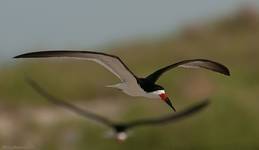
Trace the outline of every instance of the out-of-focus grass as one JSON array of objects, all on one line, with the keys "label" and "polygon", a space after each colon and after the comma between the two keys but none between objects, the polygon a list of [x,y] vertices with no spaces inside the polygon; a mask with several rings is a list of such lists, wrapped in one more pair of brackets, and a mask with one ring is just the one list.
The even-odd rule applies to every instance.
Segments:
[{"label": "out-of-focus grass", "polygon": [[[223,63],[231,69],[231,77],[227,77],[202,70],[193,70],[177,69],[166,74],[158,82],[165,87],[172,98],[173,102],[178,110],[208,96],[213,100],[211,106],[196,116],[175,124],[154,128],[150,127],[137,129],[130,139],[124,143],[119,144],[112,140],[105,139],[101,136],[105,130],[89,122],[77,119],[73,121],[63,122],[47,127],[40,127],[34,124],[21,124],[21,126],[32,126],[30,130],[24,130],[19,133],[29,137],[39,136],[39,144],[36,148],[48,149],[162,149],[259,149],[259,127],[258,110],[259,102],[259,72],[258,68],[259,50],[259,26],[258,17],[248,21],[244,16],[239,16],[213,22],[207,25],[195,27],[191,30],[187,29],[177,36],[169,36],[157,41],[141,42],[130,45],[121,45],[110,48],[106,51],[121,57],[133,72],[140,76],[145,76],[157,68],[185,59],[200,58],[211,59]],[[168,107],[159,101],[148,101],[143,98],[131,98],[113,89],[105,88],[105,85],[113,84],[118,81],[113,75],[97,64],[80,60],[48,60],[32,60],[17,60],[16,64],[11,67],[1,69],[0,78],[0,99],[2,104],[17,108],[26,108],[31,106],[38,107],[48,103],[23,82],[25,74],[37,80],[43,86],[53,93],[69,100],[89,100],[104,99],[105,103],[117,104],[122,102],[122,107],[129,107],[119,112],[121,120],[131,120],[145,116],[158,116],[169,111]],[[2,136],[0,140],[0,145],[7,141],[13,144],[18,141],[11,138],[16,136],[11,134],[9,141]],[[108,112],[106,115],[113,118]],[[21,135],[21,139],[26,138]]]}]

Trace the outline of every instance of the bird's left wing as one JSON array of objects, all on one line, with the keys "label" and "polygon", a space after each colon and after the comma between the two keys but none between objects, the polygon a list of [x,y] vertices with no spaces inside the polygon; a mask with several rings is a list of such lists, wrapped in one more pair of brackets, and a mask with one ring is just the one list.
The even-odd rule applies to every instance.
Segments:
[{"label": "bird's left wing", "polygon": [[130,122],[131,123],[125,124],[122,126],[126,129],[125,130],[130,128],[142,126],[146,126],[157,125],[162,124],[173,123],[181,119],[183,119],[190,116],[195,114],[196,113],[200,111],[208,105],[210,101],[207,99],[203,101],[198,103],[198,104],[193,105],[188,108],[185,109],[177,113],[174,113],[170,115],[162,117],[146,119],[142,119]]},{"label": "bird's left wing", "polygon": [[211,61],[212,60],[200,59],[195,59],[191,60],[187,60],[181,61],[171,65],[165,67],[158,70],[151,74],[147,77],[145,78],[154,83],[158,80],[160,76],[171,69],[178,67],[187,68],[202,68],[210,70],[226,75],[230,76],[230,73],[227,67],[217,62]]},{"label": "bird's left wing", "polygon": [[55,97],[47,92],[33,80],[29,78],[26,78],[27,83],[37,92],[42,96],[46,98],[49,101],[54,104],[68,109],[72,111],[73,112],[92,120],[96,121],[96,122],[109,127],[114,128],[113,126],[114,126],[112,122],[109,120],[103,117],[93,113],[86,110],[84,110],[72,104],[60,99],[56,97]]},{"label": "bird's left wing", "polygon": [[107,69],[115,75],[123,82],[132,83],[136,83],[136,77],[130,69],[124,64],[122,60],[118,57],[117,56],[99,52],[87,51],[58,50],[51,50],[49,51],[44,51],[32,52],[19,55],[14,57],[15,58],[37,58],[56,57],[62,57],[66,58],[67,57],[72,58],[83,59],[93,61],[101,65]]}]

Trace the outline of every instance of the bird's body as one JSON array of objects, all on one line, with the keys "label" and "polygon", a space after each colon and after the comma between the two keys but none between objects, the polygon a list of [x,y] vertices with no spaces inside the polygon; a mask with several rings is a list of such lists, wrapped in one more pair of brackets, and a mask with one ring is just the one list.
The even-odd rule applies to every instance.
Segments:
[{"label": "bird's body", "polygon": [[145,97],[147,93],[137,84],[130,84],[125,82],[121,82],[123,83],[119,83],[114,85],[106,86],[108,87],[115,88],[120,90],[126,94],[132,96],[143,96]]},{"label": "bird's body", "polygon": [[152,99],[156,99],[159,98],[159,93],[165,93],[165,91],[163,90],[159,90],[151,91],[149,92],[144,90],[139,83],[134,85],[129,84],[125,83],[118,83],[118,84],[107,86],[108,87],[115,88],[120,90],[126,94],[131,96],[140,97],[144,97]]},{"label": "bird's body", "polygon": [[54,50],[50,51],[42,51],[22,54],[13,58],[37,58],[60,57],[64,57],[84,59],[96,62],[103,66],[119,78],[121,82],[117,84],[109,86],[108,87],[116,88],[120,90],[128,95],[132,96],[145,97],[155,99],[159,98],[168,104],[171,108],[175,110],[166,93],[162,86],[156,84],[156,83],[160,76],[169,70],[176,67],[191,68],[204,68],[210,70],[227,75],[230,75],[229,70],[223,65],[219,63],[210,60],[202,59],[184,60],[162,68],[156,71],[149,75],[145,78],[140,78],[135,75],[123,62],[119,57],[105,53],[89,51],[82,51],[60,50]]}]

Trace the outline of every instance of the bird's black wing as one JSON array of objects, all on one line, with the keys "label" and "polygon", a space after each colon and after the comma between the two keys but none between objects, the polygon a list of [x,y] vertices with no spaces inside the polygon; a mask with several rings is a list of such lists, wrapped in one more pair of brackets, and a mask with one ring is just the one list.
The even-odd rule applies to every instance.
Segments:
[{"label": "bird's black wing", "polygon": [[195,59],[191,60],[186,60],[179,62],[176,63],[165,67],[158,70],[146,77],[148,80],[154,83],[158,80],[161,75],[167,71],[176,67],[191,68],[203,68],[227,75],[228,75],[229,77],[230,73],[227,67],[217,62],[215,62],[210,60],[202,59]]},{"label": "bird's black wing", "polygon": [[93,113],[86,110],[84,110],[74,105],[56,97],[55,97],[47,92],[33,80],[29,78],[26,78],[27,83],[36,91],[42,96],[46,98],[47,100],[56,105],[61,106],[74,112],[89,119],[93,120],[97,122],[110,127],[113,128],[113,123],[109,120],[103,117]]},{"label": "bird's black wing", "polygon": [[136,77],[134,74],[120,58],[114,55],[98,52],[89,51],[69,50],[47,50],[49,51],[44,51],[32,52],[19,55],[14,57],[15,58],[46,58],[53,57],[66,58],[70,58],[83,59],[93,61],[101,65],[118,77],[122,82],[127,82],[128,84],[133,83],[131,84],[137,83],[136,81]]},{"label": "bird's black wing", "polygon": [[190,116],[195,114],[196,113],[200,111],[208,105],[210,101],[207,99],[203,101],[198,103],[198,104],[193,105],[188,108],[185,109],[177,113],[173,113],[173,114],[161,117],[155,118],[146,119],[142,119],[130,122],[128,124],[120,125],[123,126],[126,131],[127,129],[141,126],[145,126],[158,125],[162,124],[173,123],[181,119],[183,119]]}]

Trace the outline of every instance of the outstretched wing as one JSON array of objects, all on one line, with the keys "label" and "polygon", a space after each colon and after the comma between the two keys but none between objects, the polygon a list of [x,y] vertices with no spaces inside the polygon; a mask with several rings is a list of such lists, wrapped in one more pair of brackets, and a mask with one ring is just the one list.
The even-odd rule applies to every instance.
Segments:
[{"label": "outstretched wing", "polygon": [[36,91],[42,96],[46,98],[49,101],[54,104],[65,108],[71,110],[71,111],[76,113],[87,118],[95,121],[103,125],[105,125],[109,127],[113,128],[113,123],[109,120],[98,115],[90,112],[86,110],[84,110],[74,105],[64,101],[65,100],[58,99],[60,98],[55,97],[47,92],[41,87],[33,80],[29,78],[26,78],[27,83]]},{"label": "outstretched wing", "polygon": [[81,51],[61,50],[54,50],[52,51],[42,51],[27,53],[16,56],[13,58],[36,58],[55,57],[66,57],[84,59],[92,61],[94,61],[99,64],[103,66],[119,78],[122,82],[127,82],[129,83],[134,82],[132,83],[136,82],[136,77],[130,70],[123,62],[120,58],[116,56],[98,52],[86,51]]},{"label": "outstretched wing", "polygon": [[147,77],[145,78],[154,83],[158,80],[161,75],[167,71],[176,67],[191,68],[203,68],[227,75],[228,75],[229,77],[230,73],[227,67],[221,64],[210,60],[202,59],[195,59],[191,60],[186,60],[179,62],[176,63],[165,67],[158,70],[151,74]]},{"label": "outstretched wing", "polygon": [[172,113],[174,114],[163,117],[156,118],[144,119],[131,122],[127,124],[124,124],[124,128],[126,128],[125,130],[130,128],[142,126],[158,125],[163,124],[172,123],[190,116],[195,114],[196,113],[200,111],[207,106],[208,106],[209,102],[209,100],[207,99],[195,105],[191,106],[188,108],[177,113]]}]

